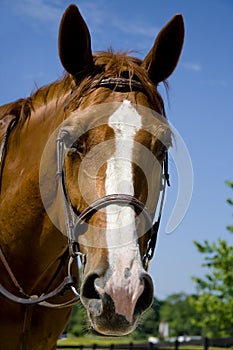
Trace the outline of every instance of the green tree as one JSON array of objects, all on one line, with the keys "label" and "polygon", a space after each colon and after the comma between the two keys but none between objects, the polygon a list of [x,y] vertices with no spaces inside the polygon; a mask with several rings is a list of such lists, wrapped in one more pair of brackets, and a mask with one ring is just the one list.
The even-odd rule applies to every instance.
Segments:
[{"label": "green tree", "polygon": [[[229,244],[226,240],[220,238],[215,242],[210,243],[206,240],[202,243],[195,241],[194,243],[200,253],[204,255],[204,261],[203,265],[208,271],[203,278],[193,277],[194,282],[196,283],[198,294],[198,298],[193,301],[193,305],[201,315],[201,319],[193,319],[194,324],[202,327],[202,332],[204,336],[213,337],[218,337],[233,336],[233,246]],[[233,226],[227,226],[227,230],[231,233],[233,232]],[[233,182],[227,182],[228,186],[233,189]],[[233,201],[229,199],[226,201],[231,205],[233,205]]]},{"label": "green tree", "polygon": [[164,302],[160,309],[160,317],[161,321],[167,322],[169,325],[169,336],[190,335],[195,335],[200,334],[200,328],[197,326],[192,324],[191,319],[194,318],[198,318],[198,314],[195,309],[190,300],[196,298],[193,296],[189,296],[184,293],[176,293],[178,294],[173,294],[168,297]]},{"label": "green tree", "polygon": [[67,330],[68,333],[78,337],[79,336],[84,336],[86,332],[87,334],[88,324],[87,319],[86,312],[83,306],[80,302],[73,307],[72,312],[71,318],[68,325]]}]

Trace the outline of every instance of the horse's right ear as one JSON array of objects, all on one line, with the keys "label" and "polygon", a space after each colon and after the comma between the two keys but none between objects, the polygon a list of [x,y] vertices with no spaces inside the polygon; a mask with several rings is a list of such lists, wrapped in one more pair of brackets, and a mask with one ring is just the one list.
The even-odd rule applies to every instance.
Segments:
[{"label": "horse's right ear", "polygon": [[63,16],[60,24],[58,44],[59,52],[59,56],[62,64],[68,73],[74,75],[85,70],[93,65],[93,59],[91,47],[91,43],[90,34],[88,28],[77,7],[72,4],[66,10]]}]

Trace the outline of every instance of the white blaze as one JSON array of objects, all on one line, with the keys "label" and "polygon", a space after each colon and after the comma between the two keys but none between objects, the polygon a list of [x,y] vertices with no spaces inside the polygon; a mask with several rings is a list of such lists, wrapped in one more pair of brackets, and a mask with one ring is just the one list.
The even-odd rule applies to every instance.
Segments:
[{"label": "white blaze", "polygon": [[[143,291],[144,285],[140,278],[140,275],[143,269],[137,240],[137,236],[135,220],[135,212],[133,207],[129,205],[120,205],[114,204],[106,206],[106,220],[107,224],[106,233],[106,238],[108,249],[108,256],[110,272],[110,276],[103,290],[96,286],[97,290],[101,293],[104,292],[111,296],[114,302],[116,313],[123,315],[130,322],[132,322],[136,302]],[[121,105],[109,118],[108,124],[114,131],[115,148],[113,154],[107,163],[105,186],[106,195],[115,194],[125,194],[134,195],[133,174],[133,164],[132,164],[135,134],[142,128],[141,117],[129,101],[125,100]]]},{"label": "white blaze", "polygon": [[[134,138],[136,134],[142,127],[141,121],[141,117],[129,101],[125,100],[122,104],[110,117],[108,123],[110,127],[114,130],[115,140],[115,151],[114,153],[107,163],[105,186],[106,195],[118,193],[134,195],[133,176],[132,161],[134,142]],[[114,204],[115,205],[108,205],[106,209],[107,221],[107,244],[109,248],[109,260],[110,266],[116,264],[116,256],[119,263],[122,261],[122,256],[123,254],[124,261],[129,260],[129,264],[135,254],[136,243],[134,243],[134,249],[128,245],[124,246],[125,243],[129,242],[135,242],[136,225],[135,224],[135,213],[133,207],[125,205],[122,206]],[[121,248],[115,255],[113,247]]]},{"label": "white blaze", "polygon": [[[115,194],[125,194],[134,195],[132,159],[135,134],[141,129],[141,117],[137,112],[135,108],[131,105],[130,101],[125,100],[122,104],[109,118],[108,125],[114,130],[115,140],[115,151],[111,158],[108,160],[107,164],[105,186],[106,195]],[[107,237],[108,247],[121,247],[126,242],[132,242],[136,228],[135,225],[135,216],[134,209],[130,206],[110,205],[106,207],[107,221]]]}]

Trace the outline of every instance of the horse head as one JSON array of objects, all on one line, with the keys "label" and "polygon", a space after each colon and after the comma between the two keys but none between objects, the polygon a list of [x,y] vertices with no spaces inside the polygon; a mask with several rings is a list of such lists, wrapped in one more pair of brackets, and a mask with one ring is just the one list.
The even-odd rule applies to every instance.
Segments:
[{"label": "horse head", "polygon": [[59,38],[59,53],[61,62],[73,81],[72,93],[65,100],[65,110],[66,118],[62,126],[68,133],[69,142],[64,155],[64,184],[73,215],[79,217],[85,210],[90,209],[83,217],[83,222],[76,227],[76,241],[80,251],[85,257],[81,287],[81,300],[87,311],[92,328],[96,333],[108,335],[122,335],[130,333],[136,326],[141,315],[152,303],[154,294],[152,280],[148,273],[144,259],[146,255],[151,235],[151,223],[149,217],[153,217],[158,204],[161,188],[162,170],[168,147],[171,143],[171,132],[165,117],[163,101],[157,90],[158,84],[166,80],[176,67],[183,46],[184,28],[182,16],[177,14],[159,33],[152,48],[143,61],[123,53],[103,52],[92,55],[89,30],[79,11],[75,5],[70,5],[64,14],[60,25]]}]

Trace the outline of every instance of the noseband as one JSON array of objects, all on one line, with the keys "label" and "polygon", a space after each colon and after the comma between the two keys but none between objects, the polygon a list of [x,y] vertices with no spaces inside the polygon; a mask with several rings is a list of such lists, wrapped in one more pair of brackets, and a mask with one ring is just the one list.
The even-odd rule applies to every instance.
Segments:
[{"label": "noseband", "polygon": [[[40,296],[36,295],[28,295],[23,291],[8,263],[0,246],[0,260],[5,268],[11,280],[18,291],[23,297],[16,296],[6,289],[0,283],[0,293],[9,299],[15,302],[26,305],[31,305],[35,304],[52,308],[58,308],[69,307],[78,302],[80,298],[79,294],[76,288],[76,281],[72,274],[72,265],[74,261],[80,258],[83,267],[86,262],[86,256],[80,252],[77,236],[84,223],[88,223],[89,218],[100,209],[105,208],[109,205],[116,204],[124,206],[131,206],[140,212],[144,217],[146,221],[147,232],[150,236],[147,245],[147,249],[142,259],[145,270],[148,270],[149,261],[153,258],[162,211],[164,201],[166,184],[170,187],[168,169],[168,159],[167,152],[163,165],[163,169],[161,189],[162,192],[160,205],[158,213],[158,219],[153,224],[153,218],[144,203],[132,195],[126,194],[116,194],[108,195],[98,199],[89,205],[77,216],[74,212],[71,203],[69,199],[65,182],[65,174],[63,166],[68,131],[65,129],[60,129],[57,139],[57,178],[61,191],[65,217],[65,224],[66,234],[68,238],[69,250],[69,254],[68,271],[67,275],[57,288],[48,293],[44,293]],[[107,78],[100,81],[101,82],[93,81],[94,88],[105,87],[117,91],[127,92],[128,91],[145,91],[142,85],[138,80],[123,78]],[[8,126],[0,148],[0,187],[1,181],[2,173],[10,131],[14,128],[17,123],[18,119],[13,119]],[[62,293],[67,289],[71,289],[76,298],[61,304],[50,304],[47,300]]]}]

